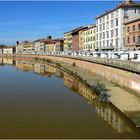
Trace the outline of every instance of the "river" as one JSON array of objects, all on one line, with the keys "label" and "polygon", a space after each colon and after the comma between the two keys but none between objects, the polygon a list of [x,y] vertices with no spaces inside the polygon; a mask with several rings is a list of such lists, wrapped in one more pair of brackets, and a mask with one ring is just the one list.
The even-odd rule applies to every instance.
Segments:
[{"label": "river", "polygon": [[102,103],[97,100],[95,93],[84,83],[73,77],[73,76],[50,65],[41,63],[24,60],[1,59],[0,60],[0,138],[66,138],[77,138],[81,139],[90,138],[140,138],[140,129],[136,128],[129,119],[112,105],[108,103]]}]

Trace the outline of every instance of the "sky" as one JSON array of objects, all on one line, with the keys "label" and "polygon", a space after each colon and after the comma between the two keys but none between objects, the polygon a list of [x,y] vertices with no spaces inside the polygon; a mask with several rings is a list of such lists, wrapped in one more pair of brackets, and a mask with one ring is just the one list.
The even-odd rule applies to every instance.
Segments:
[{"label": "sky", "polygon": [[95,22],[95,17],[100,14],[104,12],[106,10],[112,9],[115,5],[119,3],[118,1],[0,1],[0,44],[13,45],[15,45],[17,40],[22,41],[27,40],[31,41],[39,38],[43,38],[49,35],[50,35],[55,38],[62,37],[63,37],[63,33],[77,27],[82,26],[86,26],[90,24],[94,24]]}]

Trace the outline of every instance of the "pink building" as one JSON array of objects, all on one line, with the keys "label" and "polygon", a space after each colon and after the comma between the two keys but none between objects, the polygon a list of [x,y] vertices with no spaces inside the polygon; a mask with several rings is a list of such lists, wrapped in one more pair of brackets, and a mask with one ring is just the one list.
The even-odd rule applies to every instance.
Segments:
[{"label": "pink building", "polygon": [[125,23],[125,47],[128,47],[126,48],[131,50],[136,49],[140,49],[140,17],[137,18],[132,20],[129,20],[129,21]]}]

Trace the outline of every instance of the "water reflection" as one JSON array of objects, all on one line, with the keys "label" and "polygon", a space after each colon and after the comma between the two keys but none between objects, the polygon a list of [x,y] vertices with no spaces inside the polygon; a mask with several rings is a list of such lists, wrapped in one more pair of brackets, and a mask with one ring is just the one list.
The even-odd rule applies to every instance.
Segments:
[{"label": "water reflection", "polygon": [[38,74],[44,76],[49,76],[47,77],[55,76],[63,78],[63,80],[64,86],[68,87],[70,89],[81,96],[89,103],[93,106],[93,112],[95,108],[95,111],[96,115],[102,119],[112,128],[115,133],[121,137],[122,136],[126,138],[128,137],[139,138],[140,138],[140,131],[134,127],[130,120],[126,117],[119,111],[113,106],[110,104],[106,104],[99,102],[96,98],[96,96],[91,89],[82,82],[75,78],[71,75],[58,69],[57,68],[50,65],[43,64],[38,62],[33,62],[24,60],[20,60],[4,59],[1,58],[0,60],[0,64],[3,65],[7,64],[11,65],[15,65],[15,67],[19,70],[33,72],[36,74]]}]

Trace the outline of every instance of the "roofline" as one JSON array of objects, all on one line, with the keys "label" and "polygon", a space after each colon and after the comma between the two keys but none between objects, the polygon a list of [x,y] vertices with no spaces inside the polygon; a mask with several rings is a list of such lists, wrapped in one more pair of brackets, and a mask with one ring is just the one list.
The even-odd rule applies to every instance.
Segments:
[{"label": "roofline", "polygon": [[90,25],[85,29],[82,31],[90,30],[88,29],[96,28],[96,24],[91,24],[93,25]]},{"label": "roofline", "polygon": [[96,16],[96,20],[112,12],[121,8],[130,7],[140,7],[140,3],[138,1],[137,3],[133,3],[129,4],[122,3],[118,5],[114,8],[111,10],[104,12],[106,13],[101,14],[98,16]]}]

